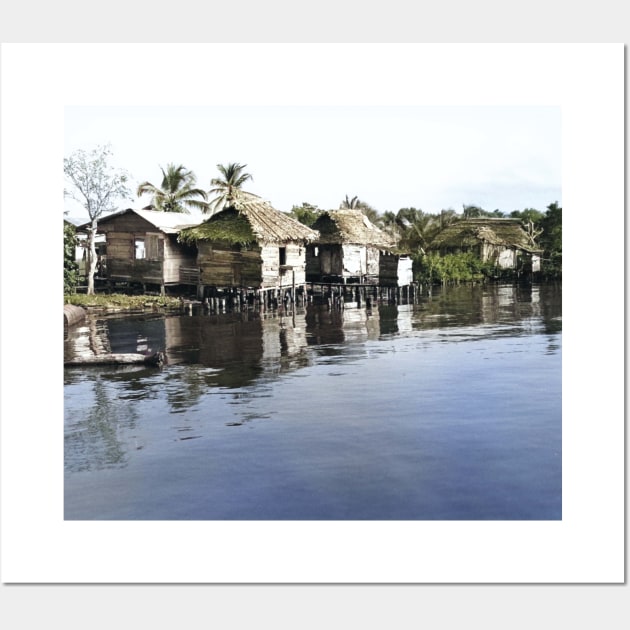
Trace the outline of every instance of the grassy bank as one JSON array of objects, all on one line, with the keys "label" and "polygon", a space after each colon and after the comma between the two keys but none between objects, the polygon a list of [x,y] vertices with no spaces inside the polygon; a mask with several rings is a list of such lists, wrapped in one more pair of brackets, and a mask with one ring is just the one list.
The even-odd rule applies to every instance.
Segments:
[{"label": "grassy bank", "polygon": [[140,295],[112,294],[98,294],[94,295],[78,294],[70,294],[64,296],[64,305],[70,304],[90,309],[99,309],[117,311],[131,311],[165,309],[176,309],[181,308],[180,298],[164,296]]}]

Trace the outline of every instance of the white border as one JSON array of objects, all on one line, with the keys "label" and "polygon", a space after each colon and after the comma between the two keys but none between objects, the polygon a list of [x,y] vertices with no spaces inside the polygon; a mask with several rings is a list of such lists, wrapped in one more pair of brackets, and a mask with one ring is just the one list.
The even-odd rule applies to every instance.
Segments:
[{"label": "white border", "polygon": [[[4,44],[2,48],[2,579],[6,583],[134,582],[151,583],[618,583],[624,580],[623,346],[623,159],[623,46],[614,44],[472,45],[437,44],[229,45],[70,45]],[[563,371],[563,521],[550,523],[382,522],[312,523],[76,523],[63,521],[60,312],[61,279],[53,273],[61,254],[50,247],[60,230],[63,144],[63,107],[67,104],[152,104],[171,64],[195,86],[194,102],[220,103],[227,93],[203,79],[217,59],[228,59],[233,67],[247,67],[247,81],[229,83],[231,103],[286,104],[352,104],[369,96],[371,104],[476,104],[561,105],[563,114],[564,300]],[[39,278],[48,267],[53,270],[49,283],[21,302],[29,279]],[[606,273],[598,265],[601,243],[596,230],[606,228]],[[181,104],[182,93],[164,89],[160,104]],[[598,302],[581,299],[588,290],[591,298],[602,296],[600,312],[584,312]],[[45,261],[23,255],[36,249],[45,251]],[[51,363],[33,365],[32,357],[50,355]]]}]

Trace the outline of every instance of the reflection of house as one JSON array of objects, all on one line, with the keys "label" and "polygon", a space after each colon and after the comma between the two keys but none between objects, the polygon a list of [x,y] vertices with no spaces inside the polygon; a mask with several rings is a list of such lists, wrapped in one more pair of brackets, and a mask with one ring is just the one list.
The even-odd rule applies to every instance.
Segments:
[{"label": "reflection of house", "polygon": [[515,269],[527,272],[536,272],[540,270],[541,249],[537,247],[533,240],[524,229],[521,219],[476,218],[458,221],[448,226],[438,233],[432,242],[430,250],[439,252],[441,255],[470,252],[474,253],[484,262],[493,262],[499,269]]},{"label": "reflection of house", "polygon": [[198,226],[182,231],[180,241],[196,245],[198,250],[196,264],[198,291],[200,298],[216,289],[249,289],[258,291],[269,289],[280,290],[303,286],[305,282],[305,246],[317,236],[316,232],[274,208],[267,202],[254,195],[247,194],[236,201],[233,206],[218,212]]},{"label": "reflection of house", "polygon": [[312,227],[320,233],[319,239],[307,247],[306,268],[307,280],[313,282],[367,283],[385,286],[404,286],[412,283],[411,262],[410,257],[395,253],[395,242],[389,235],[377,227],[358,209],[340,209],[323,212]]},{"label": "reflection of house", "polygon": [[294,317],[266,316],[259,312],[245,310],[238,312],[213,316],[168,317],[163,320],[165,332],[165,350],[169,365],[184,363],[197,363],[215,371],[207,373],[208,383],[232,387],[248,385],[262,374],[274,373],[297,367],[306,344],[306,330],[303,314]]},{"label": "reflection of house", "polygon": [[[106,248],[106,276],[109,282],[113,286],[119,283],[137,283],[143,285],[157,285],[163,293],[165,286],[181,284],[180,267],[186,267],[194,264],[196,252],[192,247],[179,243],[176,237],[182,228],[198,223],[185,214],[144,210],[127,209],[106,216],[99,220],[97,234],[105,234]],[[86,229],[90,225],[87,223],[77,229]]]}]

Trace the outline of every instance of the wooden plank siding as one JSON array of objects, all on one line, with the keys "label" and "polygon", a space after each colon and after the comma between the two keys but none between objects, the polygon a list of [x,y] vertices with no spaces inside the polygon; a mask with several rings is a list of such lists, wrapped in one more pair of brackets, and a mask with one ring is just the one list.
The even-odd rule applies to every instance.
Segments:
[{"label": "wooden plank siding", "polygon": [[[107,276],[111,282],[135,282],[144,284],[171,285],[180,284],[180,267],[196,267],[196,253],[194,248],[177,243],[177,234],[166,234],[135,213],[130,212],[116,217],[110,221],[103,221],[99,226],[99,232],[105,234],[107,251]],[[137,257],[140,251],[144,251],[144,258]],[[143,247],[137,247],[138,242],[142,242]]]},{"label": "wooden plank siding", "polygon": [[[302,285],[305,281],[304,260],[304,247],[290,243],[280,247],[276,245],[266,245],[244,249],[236,245],[230,247],[214,243],[199,241],[198,246],[197,264],[200,270],[200,284],[204,286],[245,288],[256,289],[290,287],[293,283]],[[281,266],[281,250],[284,250],[283,256],[284,264]]]},{"label": "wooden plank siding", "polygon": [[[399,256],[390,254],[391,261],[386,261],[382,264],[383,253],[379,249],[368,245],[346,244],[318,244],[308,246],[306,254],[306,278],[309,282],[326,281],[333,281],[356,283],[379,283],[381,274],[385,272],[394,283],[389,286],[398,286],[398,271],[397,267]],[[389,271],[388,264],[392,267]]]},{"label": "wooden plank siding", "polygon": [[413,262],[410,256],[396,254],[384,251],[380,252],[379,261],[379,285],[386,287],[401,287],[409,285],[413,283],[413,275],[412,266]]},{"label": "wooden plank siding", "polygon": [[178,243],[176,239],[176,235],[168,235],[163,236],[164,249],[163,264],[163,280],[164,284],[177,284],[182,282],[180,275],[180,267],[191,267],[196,266],[196,252],[194,248],[188,247]]},{"label": "wooden plank siding", "polygon": [[197,265],[200,271],[200,284],[204,286],[225,287],[247,287],[256,288],[260,287],[262,282],[260,249],[256,247],[245,250],[237,245],[231,247],[227,245],[221,245],[204,241],[198,241]]},{"label": "wooden plank siding", "polygon": [[266,245],[262,247],[261,255],[262,263],[262,284],[260,288],[291,287],[294,282],[298,285],[306,282],[304,257],[305,251],[304,246],[293,243],[288,243],[281,245]]}]

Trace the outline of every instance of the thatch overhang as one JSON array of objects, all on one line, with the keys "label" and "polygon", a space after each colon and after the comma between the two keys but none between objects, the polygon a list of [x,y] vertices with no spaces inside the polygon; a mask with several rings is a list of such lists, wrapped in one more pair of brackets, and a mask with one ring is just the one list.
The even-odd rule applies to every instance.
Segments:
[{"label": "thatch overhang", "polygon": [[323,244],[347,244],[371,246],[378,249],[393,251],[396,247],[396,240],[369,221],[368,217],[358,209],[350,209],[344,208],[335,210],[325,211],[318,218],[312,227],[320,232],[318,243]]},{"label": "thatch overhang", "polygon": [[474,219],[464,219],[456,222],[446,227],[437,234],[431,242],[430,249],[435,250],[446,248],[467,248],[474,247],[482,243],[487,243],[491,245],[520,249],[532,253],[537,253],[541,250],[532,240],[523,227],[522,221],[518,219],[486,218],[476,218]]},{"label": "thatch overhang", "polygon": [[179,235],[179,240],[188,243],[202,240],[206,241],[221,241],[236,245],[251,246],[254,242],[262,245],[275,244],[300,243],[305,244],[316,240],[319,236],[317,232],[299,222],[288,215],[275,209],[270,203],[252,194],[239,197],[231,206],[217,213],[199,225],[183,230]]}]

